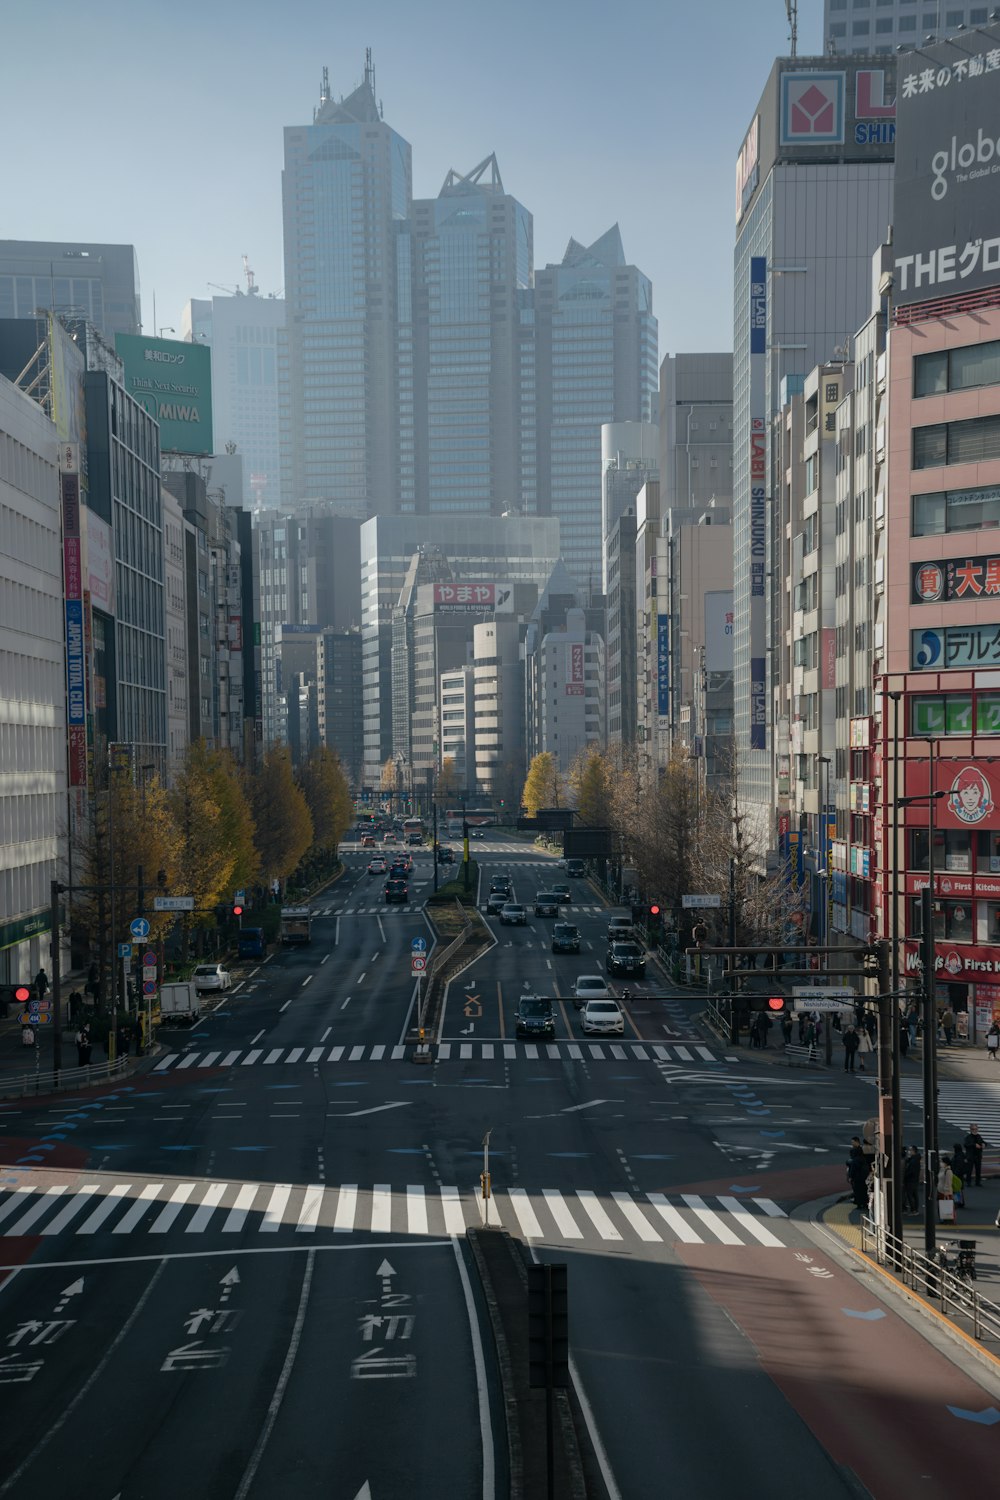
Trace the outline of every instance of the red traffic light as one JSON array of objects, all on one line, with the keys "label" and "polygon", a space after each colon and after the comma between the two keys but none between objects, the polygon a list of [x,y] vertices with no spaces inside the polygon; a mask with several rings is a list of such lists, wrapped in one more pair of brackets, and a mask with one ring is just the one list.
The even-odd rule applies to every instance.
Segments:
[{"label": "red traffic light", "polygon": [[236,903],[233,907],[233,915],[237,917],[241,916],[244,910],[243,906]]},{"label": "red traffic light", "polygon": [[26,986],[22,985],[15,988],[15,999],[20,1003],[27,1003],[31,996],[31,990]]},{"label": "red traffic light", "polygon": [[649,914],[653,917],[658,917],[662,911],[658,904],[651,904],[649,908]]},{"label": "red traffic light", "polygon": [[768,998],[767,1004],[769,1011],[783,1011],[785,1007],[785,998],[780,996],[772,996]]}]

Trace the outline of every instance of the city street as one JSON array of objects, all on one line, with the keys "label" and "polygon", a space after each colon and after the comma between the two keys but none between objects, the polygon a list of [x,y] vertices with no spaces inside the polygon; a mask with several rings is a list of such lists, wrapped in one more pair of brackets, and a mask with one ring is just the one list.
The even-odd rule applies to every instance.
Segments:
[{"label": "city street", "polygon": [[[433,1066],[414,1067],[403,1044],[414,1003],[409,958],[413,938],[434,939],[419,904],[431,886],[429,854],[417,854],[409,908],[387,907],[361,853],[348,853],[348,873],[317,900],[312,945],[272,956],[190,1030],[171,1031],[149,1069],[114,1089],[0,1106],[1,1378],[7,1417],[0,1440],[0,1497],[151,1500],[186,1492],[223,1497],[491,1496],[506,1493],[503,1422],[490,1335],[463,1231],[482,1222],[478,1183],[487,1131],[494,1193],[489,1214],[541,1258],[568,1262],[572,1361],[609,1496],[789,1496],[934,1496],[990,1493],[996,1466],[995,1428],[968,1418],[994,1400],[830,1257],[794,1213],[800,1204],[843,1189],[847,1144],[873,1107],[867,1080],[794,1071],[732,1051],[695,1024],[696,997],[670,996],[655,965],[631,990],[624,1038],[584,1038],[569,995],[578,974],[603,973],[608,909],[587,882],[575,881],[567,917],[582,929],[580,955],[550,953],[551,918],[509,928],[488,919],[497,944],[450,984]],[[494,835],[478,844],[484,902],[490,873],[508,873],[526,903],[553,875],[550,859]],[[557,1039],[535,1043],[515,1038],[515,1006],[524,988],[556,1000]]]}]

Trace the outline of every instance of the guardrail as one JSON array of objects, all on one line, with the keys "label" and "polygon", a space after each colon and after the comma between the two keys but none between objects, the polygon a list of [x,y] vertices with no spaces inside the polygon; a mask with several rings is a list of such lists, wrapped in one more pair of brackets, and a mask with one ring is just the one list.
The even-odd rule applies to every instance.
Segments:
[{"label": "guardrail", "polygon": [[932,1260],[864,1215],[861,1222],[862,1251],[888,1270],[909,1289],[938,1300],[942,1314],[952,1319],[961,1318],[970,1325],[973,1337],[980,1341],[989,1340],[1000,1343],[1000,1306],[976,1291],[971,1280],[956,1275],[951,1267],[947,1245],[960,1242],[941,1242],[937,1259]]},{"label": "guardrail", "polygon": [[92,1064],[88,1066],[62,1069],[57,1073],[53,1071],[40,1071],[10,1076],[0,1075],[0,1096],[21,1097],[89,1087],[110,1081],[125,1074],[130,1062],[129,1057],[123,1056],[114,1061]]}]

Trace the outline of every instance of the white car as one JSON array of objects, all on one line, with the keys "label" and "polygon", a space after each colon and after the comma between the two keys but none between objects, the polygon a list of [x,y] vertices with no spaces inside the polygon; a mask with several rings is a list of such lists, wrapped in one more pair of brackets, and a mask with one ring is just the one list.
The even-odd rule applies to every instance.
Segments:
[{"label": "white car", "polygon": [[599,1034],[624,1035],[624,1017],[616,1001],[609,998],[588,1001],[584,1006],[582,1014],[582,1028],[585,1034]]},{"label": "white car", "polygon": [[380,855],[372,858],[368,865],[368,870],[369,874],[384,874],[387,869],[387,864],[386,859]]},{"label": "white car", "polygon": [[589,974],[578,977],[573,993],[573,1001],[575,1008],[580,1009],[592,1000],[606,1000],[611,998],[611,992],[602,976],[598,974]]},{"label": "white car", "polygon": [[193,978],[197,992],[201,993],[207,991],[225,991],[229,989],[231,984],[230,972],[220,963],[210,963],[197,966],[194,972]]}]

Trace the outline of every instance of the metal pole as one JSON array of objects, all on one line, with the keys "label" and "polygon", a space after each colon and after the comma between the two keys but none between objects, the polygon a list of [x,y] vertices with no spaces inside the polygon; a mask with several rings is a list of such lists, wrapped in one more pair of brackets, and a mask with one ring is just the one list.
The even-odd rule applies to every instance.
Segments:
[{"label": "metal pole", "polygon": [[553,1311],[552,1266],[546,1263],[544,1280],[545,1296],[546,1395],[546,1423],[547,1435],[546,1450],[547,1500],[554,1500],[555,1494],[554,1461],[554,1341]]},{"label": "metal pole", "polygon": [[899,993],[900,989],[898,920],[899,902],[899,808],[899,740],[901,691],[894,691],[889,695],[893,702],[893,791],[890,881],[892,906],[886,933],[890,941],[889,987],[891,992],[890,1011],[892,1030],[890,1111],[893,1149],[890,1232],[902,1241],[903,1234],[902,1147],[901,1070]]},{"label": "metal pole", "polygon": [[[57,1076],[61,1070],[62,1021],[61,1012],[61,974],[59,897],[65,888],[58,882],[53,879],[50,884],[50,905],[51,963],[52,975],[51,979],[53,1042],[53,1072]],[[36,1040],[36,1070],[38,1058],[37,1038]]]},{"label": "metal pole", "polygon": [[433,892],[437,892],[439,883],[438,858],[438,810],[436,797],[432,804],[433,832],[432,850],[433,858]]},{"label": "metal pole", "polygon": [[936,1105],[936,1010],[934,904],[935,864],[935,818],[933,742],[929,741],[928,851],[928,884],[922,900],[923,931],[922,942],[923,972],[923,1050],[922,1063],[925,1173],[924,1226],[925,1254],[931,1258],[935,1252],[938,1157]]}]

